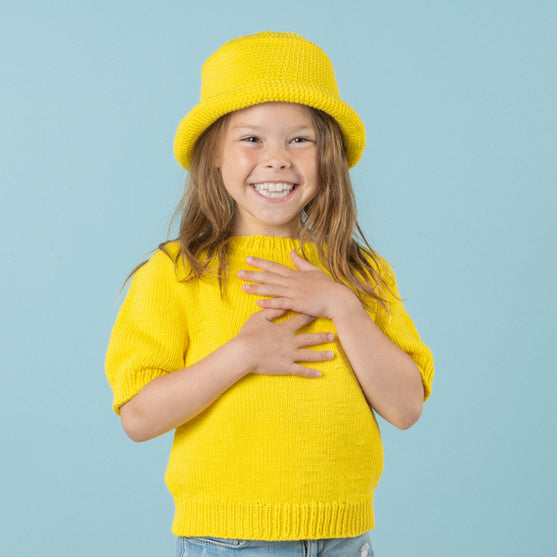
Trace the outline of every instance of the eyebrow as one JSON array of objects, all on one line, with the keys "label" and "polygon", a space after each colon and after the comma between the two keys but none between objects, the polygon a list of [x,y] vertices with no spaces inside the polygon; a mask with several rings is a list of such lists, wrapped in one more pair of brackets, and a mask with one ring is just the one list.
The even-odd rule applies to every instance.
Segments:
[{"label": "eyebrow", "polygon": [[[231,130],[247,130],[259,131],[267,129],[263,126],[259,126],[241,122],[230,127]],[[312,124],[303,124],[298,126],[294,126],[290,131],[292,133],[296,133],[302,131],[314,131],[314,128]]]}]

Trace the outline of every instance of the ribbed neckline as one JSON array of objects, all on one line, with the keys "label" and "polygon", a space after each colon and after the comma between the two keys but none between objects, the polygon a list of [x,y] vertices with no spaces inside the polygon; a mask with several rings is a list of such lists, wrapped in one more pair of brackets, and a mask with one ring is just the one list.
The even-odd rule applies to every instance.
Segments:
[{"label": "ribbed neckline", "polygon": [[300,245],[300,240],[291,238],[281,237],[276,237],[257,235],[249,236],[234,236],[229,241],[229,245],[232,253],[239,253],[261,257],[274,252],[281,252],[279,253],[289,252],[293,249],[298,249]]},{"label": "ribbed neckline", "polygon": [[[290,258],[290,251],[300,249],[301,241],[297,239],[282,237],[274,237],[258,235],[251,236],[238,236],[232,237],[229,241],[229,261],[237,263],[240,260],[245,261],[246,257],[251,256],[270,260],[281,263],[288,266],[292,266]],[[320,265],[320,261],[315,244],[311,243],[305,243],[303,249],[305,259],[306,258],[315,265]]]}]

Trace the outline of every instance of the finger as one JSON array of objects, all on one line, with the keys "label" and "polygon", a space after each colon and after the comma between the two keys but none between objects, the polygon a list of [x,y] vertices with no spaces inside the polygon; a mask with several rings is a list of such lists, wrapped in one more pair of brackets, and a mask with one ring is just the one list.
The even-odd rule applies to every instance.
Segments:
[{"label": "finger", "polygon": [[273,284],[243,284],[241,289],[245,292],[262,296],[277,297],[285,296],[288,292],[288,288],[284,286]]},{"label": "finger", "polygon": [[291,260],[297,270],[302,271],[306,271],[320,269],[315,266],[300,256],[295,250],[291,250],[290,255]]},{"label": "finger", "polygon": [[302,365],[298,364],[293,364],[288,371],[291,375],[294,375],[307,378],[317,378],[322,376],[322,374],[319,370],[312,368],[306,367]]},{"label": "finger", "polygon": [[297,351],[296,362],[313,362],[326,361],[330,360],[334,358],[334,352],[330,350],[326,350],[322,351],[307,349],[301,349]]},{"label": "finger", "polygon": [[286,278],[284,275],[280,275],[271,272],[257,271],[239,270],[237,276],[241,279],[252,283],[263,284],[276,284],[285,285],[288,283],[285,282]]},{"label": "finger", "polygon": [[316,317],[305,314],[299,313],[286,320],[284,323],[295,331],[307,325],[316,319]]},{"label": "finger", "polygon": [[297,311],[294,300],[288,298],[280,297],[275,298],[268,298],[257,300],[257,305],[263,308],[267,308],[287,310]]},{"label": "finger", "polygon": [[249,265],[258,269],[283,276],[287,276],[293,271],[290,268],[278,263],[269,260],[253,257],[246,257],[246,261]]},{"label": "finger", "polygon": [[314,346],[322,344],[326,344],[334,341],[335,337],[334,333],[307,333],[296,335],[296,339],[298,343],[299,348],[307,346]]},{"label": "finger", "polygon": [[264,320],[271,321],[277,318],[283,316],[286,311],[285,309],[277,308],[267,308],[259,311],[256,315],[260,315]]}]

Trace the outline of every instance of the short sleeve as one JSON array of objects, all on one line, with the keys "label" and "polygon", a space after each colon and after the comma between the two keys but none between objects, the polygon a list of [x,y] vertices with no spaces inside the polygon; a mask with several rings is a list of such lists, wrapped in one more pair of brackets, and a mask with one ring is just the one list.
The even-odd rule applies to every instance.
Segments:
[{"label": "short sleeve", "polygon": [[376,323],[385,335],[412,358],[417,365],[421,374],[424,391],[424,401],[428,399],[431,393],[434,372],[433,357],[431,350],[423,343],[413,322],[406,310],[400,298],[395,276],[391,268],[385,261],[381,259],[381,274],[390,290],[383,293],[387,296],[389,312],[379,307],[375,319]]},{"label": "short sleeve", "polygon": [[147,263],[140,267],[134,276],[127,295],[122,305],[111,334],[105,364],[106,376],[114,394],[113,405],[114,411],[118,414],[121,406],[136,395],[146,384],[157,377],[184,367],[184,361],[187,345],[186,302],[183,291],[183,284],[177,280],[174,261],[165,253],[159,249]]}]

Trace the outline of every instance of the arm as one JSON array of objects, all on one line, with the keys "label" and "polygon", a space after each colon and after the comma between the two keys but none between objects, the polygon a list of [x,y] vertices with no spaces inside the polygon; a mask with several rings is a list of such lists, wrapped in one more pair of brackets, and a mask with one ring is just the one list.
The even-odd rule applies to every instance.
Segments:
[{"label": "arm", "polygon": [[165,433],[186,422],[201,412],[248,372],[237,362],[241,362],[240,353],[241,347],[236,343],[230,341],[205,358],[190,367],[159,376],[148,383],[131,399],[120,407],[120,415],[123,429],[131,439],[138,442],[145,441]]},{"label": "arm", "polygon": [[162,434],[186,422],[200,413],[238,381],[251,372],[265,374],[292,374],[310,378],[319,376],[319,371],[298,363],[325,361],[334,357],[330,351],[307,348],[334,340],[332,333],[314,334],[296,334],[297,330],[311,322],[315,318],[305,315],[296,315],[279,323],[273,321],[285,314],[284,310],[262,310],[249,317],[235,336],[201,360],[187,367],[184,358],[190,342],[187,323],[191,308],[189,300],[176,276],[175,261],[159,250],[134,276],[128,293],[119,313],[111,335],[106,358],[106,374],[114,395],[113,408],[121,417],[124,430],[134,441],[143,441]]},{"label": "arm", "polygon": [[248,263],[264,272],[240,271],[240,278],[257,284],[244,284],[245,291],[255,294],[272,297],[258,302],[261,307],[287,309],[333,320],[338,338],[358,379],[363,392],[370,406],[388,421],[397,427],[405,429],[414,424],[421,415],[424,393],[420,372],[412,358],[384,334],[363,308],[355,294],[348,287],[335,282],[322,271],[293,252],[291,257],[297,271],[263,259],[250,259]]},{"label": "arm", "polygon": [[178,427],[197,415],[210,405],[235,383],[251,372],[272,375],[292,374],[310,378],[319,377],[320,371],[298,364],[297,362],[324,361],[333,358],[331,351],[308,350],[304,347],[330,342],[334,337],[332,333],[296,335],[295,331],[309,323],[314,319],[305,315],[297,315],[281,323],[272,322],[286,312],[267,309],[252,315],[243,326],[238,335],[198,362],[186,368],[157,377],[145,385],[138,394],[119,408],[123,429],[133,441],[145,441]]},{"label": "arm", "polygon": [[339,339],[357,377],[363,392],[370,406],[385,419],[400,429],[406,429],[412,426],[421,416],[423,406],[424,392],[421,377],[417,366],[413,360],[384,334],[366,312],[355,295],[347,288],[342,286],[352,297],[351,303],[339,307],[332,318]]}]

